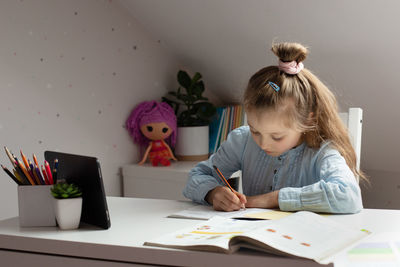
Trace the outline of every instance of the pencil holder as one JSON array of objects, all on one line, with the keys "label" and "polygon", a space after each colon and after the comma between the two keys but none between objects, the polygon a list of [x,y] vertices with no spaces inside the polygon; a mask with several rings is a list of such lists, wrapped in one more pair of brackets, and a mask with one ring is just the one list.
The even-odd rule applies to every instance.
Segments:
[{"label": "pencil holder", "polygon": [[53,197],[51,196],[50,189],[52,185],[37,185],[31,186],[27,185],[23,186],[18,186],[18,195],[19,217],[20,226],[23,227],[50,226],[56,226],[55,214],[53,206]]}]

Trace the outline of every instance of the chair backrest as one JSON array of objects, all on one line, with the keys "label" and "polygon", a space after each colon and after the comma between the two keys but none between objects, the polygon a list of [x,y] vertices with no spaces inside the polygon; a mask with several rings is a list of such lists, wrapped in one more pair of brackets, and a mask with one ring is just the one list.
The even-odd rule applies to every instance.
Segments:
[{"label": "chair backrest", "polygon": [[340,113],[339,114],[345,125],[347,126],[350,137],[351,144],[352,144],[355,151],[357,157],[357,161],[356,163],[357,169],[360,169],[361,144],[362,128],[363,112],[361,108],[349,108],[348,112]]}]

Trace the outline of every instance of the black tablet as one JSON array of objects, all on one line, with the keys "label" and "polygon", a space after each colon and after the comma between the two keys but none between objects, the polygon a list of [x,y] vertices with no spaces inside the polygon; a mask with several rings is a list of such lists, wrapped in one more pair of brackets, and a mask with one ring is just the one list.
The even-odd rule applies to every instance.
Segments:
[{"label": "black tablet", "polygon": [[81,222],[87,223],[93,225],[106,229],[108,229],[111,224],[106,199],[102,177],[99,160],[94,157],[70,154],[52,151],[45,151],[44,156],[46,161],[48,161],[52,171],[54,166],[54,160],[58,158],[57,181],[64,180],[69,183],[73,183],[79,186],[82,190],[82,209]]}]

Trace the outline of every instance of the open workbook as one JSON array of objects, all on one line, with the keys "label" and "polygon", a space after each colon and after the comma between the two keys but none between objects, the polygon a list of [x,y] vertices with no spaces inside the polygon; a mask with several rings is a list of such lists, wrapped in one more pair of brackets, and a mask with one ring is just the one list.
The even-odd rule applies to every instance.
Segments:
[{"label": "open workbook", "polygon": [[168,216],[170,218],[179,218],[192,219],[207,220],[215,216],[218,216],[228,218],[245,218],[264,219],[268,220],[273,219],[278,219],[293,214],[293,212],[284,212],[284,211],[268,209],[252,208],[241,209],[237,211],[226,212],[224,211],[218,211],[214,210],[212,206],[197,205],[187,209],[173,213]]},{"label": "open workbook", "polygon": [[367,231],[359,229],[353,229],[337,223],[312,212],[301,211],[277,220],[270,220],[254,221],[238,220],[216,216],[193,227],[164,235],[144,243],[144,245],[151,246],[210,251],[228,253],[232,253],[243,247],[280,255],[303,257],[317,261],[317,262],[326,264],[330,262],[332,256],[360,240],[368,235]]}]

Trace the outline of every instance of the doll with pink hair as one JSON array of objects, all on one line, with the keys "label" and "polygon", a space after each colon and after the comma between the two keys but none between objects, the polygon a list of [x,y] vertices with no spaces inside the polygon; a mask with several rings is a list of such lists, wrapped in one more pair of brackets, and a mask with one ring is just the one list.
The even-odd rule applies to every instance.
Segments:
[{"label": "doll with pink hair", "polygon": [[171,147],[175,147],[177,127],[177,120],[173,109],[166,102],[146,101],[145,102],[139,103],[133,110],[126,122],[127,129],[134,142],[138,144],[141,148],[146,147],[146,149],[142,159],[138,164],[143,164],[148,158],[154,167],[160,164],[164,166],[170,166],[170,159],[177,160],[173,154]]}]

